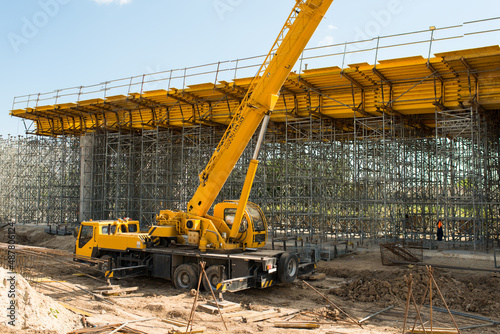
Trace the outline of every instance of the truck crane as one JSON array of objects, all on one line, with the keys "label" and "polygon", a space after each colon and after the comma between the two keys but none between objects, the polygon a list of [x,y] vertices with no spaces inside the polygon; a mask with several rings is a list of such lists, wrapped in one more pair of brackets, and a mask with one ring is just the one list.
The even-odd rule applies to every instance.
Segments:
[{"label": "truck crane", "polygon": [[[147,232],[140,232],[138,221],[125,220],[91,221],[82,222],[78,230],[75,253],[79,261],[89,258],[100,258],[106,260],[100,264],[108,277],[122,277],[134,275],[147,275],[172,279],[176,288],[187,289],[195,288],[199,271],[197,264],[200,260],[206,261],[208,281],[202,282],[205,288],[215,287],[223,291],[236,291],[252,287],[265,288],[281,282],[291,283],[300,272],[310,272],[314,267],[314,262],[301,264],[297,254],[283,251],[256,250],[265,246],[267,241],[267,222],[262,210],[254,203],[248,201],[258,164],[258,156],[271,114],[278,100],[281,87],[331,4],[334,0],[297,0],[272,47],[249,86],[248,90],[223,136],[205,168],[199,175],[200,184],[187,206],[187,211],[160,210],[155,223]],[[219,203],[214,206],[212,215],[207,214],[238,160],[258,128],[261,124],[253,156],[250,162],[239,199]]]}]

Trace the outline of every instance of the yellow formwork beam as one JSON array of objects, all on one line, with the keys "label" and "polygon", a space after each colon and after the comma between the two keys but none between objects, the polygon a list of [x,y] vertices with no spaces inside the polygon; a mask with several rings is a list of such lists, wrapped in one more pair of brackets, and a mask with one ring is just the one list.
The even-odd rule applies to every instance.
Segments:
[{"label": "yellow formwork beam", "polygon": [[[417,115],[427,127],[434,127],[434,121],[430,114],[434,113],[437,107],[455,109],[477,104],[485,111],[498,111],[500,107],[500,49],[498,45],[480,48],[438,53],[429,60],[420,56],[386,60],[380,60],[376,66],[366,63],[349,64],[346,68],[328,67],[305,70],[301,74],[291,73],[285,83],[271,118],[272,122],[283,122],[287,119],[307,117],[311,115],[336,119],[347,119],[355,117],[379,116],[384,112],[395,113],[401,116]],[[148,91],[83,100],[75,96],[75,102],[43,105],[28,108],[11,110],[11,115],[36,122],[36,134],[51,136],[68,135],[80,135],[100,129],[111,131],[127,130],[138,131],[146,129],[183,127],[188,125],[201,124],[208,126],[220,125],[225,126],[229,124],[235,111],[250,85],[252,78],[235,78],[232,82],[202,83],[190,85],[184,89],[172,87]]]}]

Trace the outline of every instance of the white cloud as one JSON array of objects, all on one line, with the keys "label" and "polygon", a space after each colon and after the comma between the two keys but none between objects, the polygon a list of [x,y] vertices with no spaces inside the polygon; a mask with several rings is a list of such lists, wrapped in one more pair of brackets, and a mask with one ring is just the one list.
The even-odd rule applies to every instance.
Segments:
[{"label": "white cloud", "polygon": [[329,26],[328,24],[328,29],[333,30],[337,30],[338,28],[338,27],[332,24],[330,24]]},{"label": "white cloud", "polygon": [[124,5],[129,3],[133,0],[91,0],[101,5],[102,4],[106,4],[106,5],[114,3],[121,5]]}]

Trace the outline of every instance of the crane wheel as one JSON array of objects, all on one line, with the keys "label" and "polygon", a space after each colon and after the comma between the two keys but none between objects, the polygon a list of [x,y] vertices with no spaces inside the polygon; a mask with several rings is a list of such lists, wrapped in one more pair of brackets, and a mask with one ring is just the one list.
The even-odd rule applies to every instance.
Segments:
[{"label": "crane wheel", "polygon": [[[104,263],[100,264],[98,268],[105,274],[107,273],[105,272],[112,270],[114,266],[114,262],[113,258],[109,255],[104,255],[100,257],[100,259],[105,261]],[[110,265],[110,260],[111,262],[111,267],[109,267]]]},{"label": "crane wheel", "polygon": [[197,287],[198,281],[197,268],[190,264],[181,264],[175,269],[173,277],[174,286],[178,289],[182,289],[187,290],[196,289]]},{"label": "crane wheel", "polygon": [[298,274],[299,260],[297,254],[291,254],[286,252],[281,255],[279,260],[278,267],[278,277],[280,282],[287,283],[291,283],[294,281]]},{"label": "crane wheel", "polygon": [[[208,282],[204,276],[203,279],[203,286],[206,292],[207,291],[211,291],[210,286],[214,292],[217,288],[218,283],[226,279],[226,276],[222,267],[223,266],[216,265],[212,265],[205,271],[208,278]],[[222,272],[222,279],[220,276],[221,270]]]}]

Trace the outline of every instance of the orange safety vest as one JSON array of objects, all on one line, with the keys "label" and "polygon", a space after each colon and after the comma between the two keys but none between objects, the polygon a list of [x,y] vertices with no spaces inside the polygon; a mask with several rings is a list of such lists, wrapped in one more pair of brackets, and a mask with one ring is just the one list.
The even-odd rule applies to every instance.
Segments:
[{"label": "orange safety vest", "polygon": [[438,228],[442,228],[442,222],[440,221],[438,221]]}]

